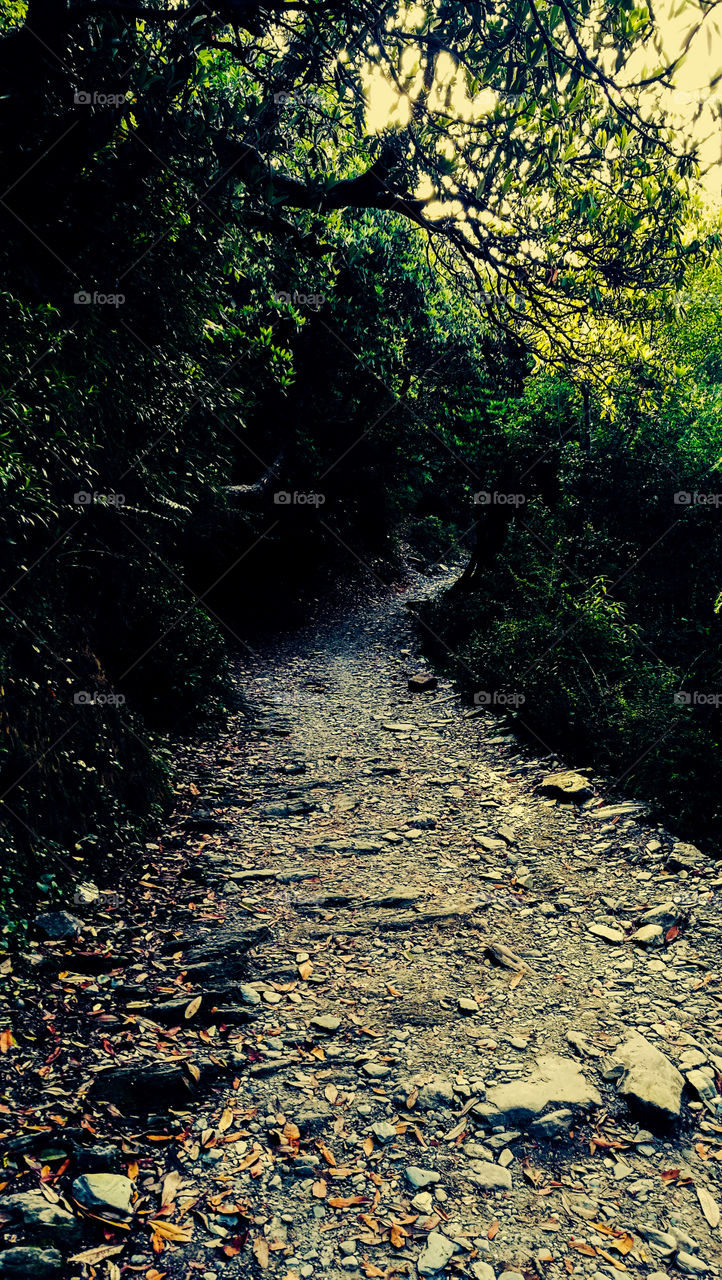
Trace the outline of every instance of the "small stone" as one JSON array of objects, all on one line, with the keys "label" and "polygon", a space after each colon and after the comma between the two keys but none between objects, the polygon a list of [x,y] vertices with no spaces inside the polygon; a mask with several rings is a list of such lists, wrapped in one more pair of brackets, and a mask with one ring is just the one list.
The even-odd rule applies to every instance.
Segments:
[{"label": "small stone", "polygon": [[328,1034],[332,1034],[337,1031],[341,1024],[341,1019],[333,1015],[321,1015],[310,1018],[310,1025]]},{"label": "small stone", "polygon": [[623,931],[598,923],[594,923],[587,926],[588,931],[594,936],[611,944],[618,944],[624,941],[624,935]]},{"label": "small stone", "polygon": [[428,1192],[424,1191],[420,1191],[412,1198],[411,1205],[421,1213],[430,1214],[433,1209],[433,1196]]},{"label": "small stone", "polygon": [[[359,1259],[351,1254],[340,1259],[339,1266],[345,1271],[356,1271],[359,1266]],[[310,1267],[308,1274],[312,1274]]]},{"label": "small stone", "polygon": [[676,1268],[686,1273],[699,1275],[707,1273],[709,1269],[708,1265],[703,1261],[697,1257],[683,1250],[679,1250],[676,1256],[675,1263]]},{"label": "small stone", "polygon": [[638,945],[647,947],[650,946],[661,946],[664,941],[664,930],[659,924],[651,923],[643,925],[632,934],[631,940]]},{"label": "small stone", "polygon": [[473,1170],[465,1175],[475,1184],[483,1189],[494,1190],[511,1190],[512,1184],[511,1174],[509,1170],[498,1165],[482,1161],[473,1162]]},{"label": "small stone", "polygon": [[382,1121],[372,1126],[372,1133],[379,1143],[383,1145],[391,1141],[396,1139],[397,1135],[396,1129],[394,1125],[388,1122]]},{"label": "small stone", "polygon": [[522,1037],[518,1036],[514,1036],[510,1038],[509,1043],[512,1047],[518,1050],[525,1050],[528,1046],[528,1041]]},{"label": "small stone", "polygon": [[496,1280],[494,1269],[489,1263],[482,1261],[477,1261],[472,1264],[472,1270],[475,1280]]},{"label": "small stone", "polygon": [[513,1162],[514,1158],[513,1153],[507,1148],[500,1153],[498,1160],[498,1165],[504,1168],[508,1167]]},{"label": "small stone", "polygon": [[354,1240],[345,1240],[343,1241],[339,1241],[339,1249],[344,1255],[348,1256],[356,1253],[357,1249],[357,1242]]},{"label": "small stone", "polygon": [[421,1190],[440,1181],[440,1174],[436,1171],[424,1169],[416,1166],[409,1166],[406,1170],[406,1176],[411,1185],[418,1190]]},{"label": "small stone", "polygon": [[532,1122],[529,1126],[529,1134],[534,1137],[545,1140],[551,1141],[568,1137],[570,1128],[574,1122],[574,1115],[572,1111],[567,1109],[560,1109],[549,1113]]},{"label": "small stone", "polygon": [[457,1250],[457,1245],[439,1232],[433,1230],[427,1237],[425,1246],[417,1262],[417,1269],[420,1275],[430,1275],[444,1268]]},{"label": "small stone", "polygon": [[458,1007],[461,1013],[472,1014],[479,1012],[480,1007],[476,1001],[470,998],[464,997],[460,997],[458,1001]]},{"label": "small stone", "polygon": [[261,1003],[261,997],[259,992],[254,988],[247,984],[242,984],[239,988],[240,997],[242,1002],[249,1005],[257,1005]]},{"label": "small stone", "polygon": [[363,1070],[366,1075],[373,1079],[385,1079],[390,1073],[390,1068],[384,1064],[369,1062],[363,1064]]},{"label": "small stone", "polygon": [[294,1112],[294,1121],[303,1134],[308,1136],[318,1134],[334,1117],[334,1113],[326,1102],[314,1098],[310,1098],[303,1101],[300,1106]]}]

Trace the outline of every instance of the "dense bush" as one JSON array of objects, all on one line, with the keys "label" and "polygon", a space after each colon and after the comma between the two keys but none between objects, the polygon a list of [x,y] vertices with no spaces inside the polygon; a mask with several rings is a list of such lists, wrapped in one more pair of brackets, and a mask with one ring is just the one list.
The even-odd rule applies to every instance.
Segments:
[{"label": "dense bush", "polygon": [[[510,693],[519,698],[517,723],[535,742],[602,768],[628,792],[655,799],[691,833],[718,837],[722,829],[721,787],[722,623],[717,607],[722,577],[722,487],[715,467],[722,454],[722,426],[718,412],[722,342],[717,313],[703,303],[716,272],[698,280],[686,315],[660,333],[654,359],[618,384],[611,405],[583,395],[561,377],[547,374],[530,377],[521,395],[496,404],[496,429],[485,458],[488,489],[524,495],[518,507],[482,507],[477,530],[477,549],[463,582],[429,612],[428,620],[445,644],[436,648],[469,691],[499,693],[498,707]],[[703,362],[695,361],[703,322]]]}]

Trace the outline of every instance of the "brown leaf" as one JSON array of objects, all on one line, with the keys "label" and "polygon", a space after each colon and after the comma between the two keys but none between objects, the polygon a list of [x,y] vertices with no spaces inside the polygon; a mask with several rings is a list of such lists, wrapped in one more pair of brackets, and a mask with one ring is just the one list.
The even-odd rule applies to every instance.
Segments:
[{"label": "brown leaf", "polygon": [[491,1223],[488,1229],[487,1236],[489,1240],[493,1240],[497,1234],[499,1229],[499,1224],[498,1220],[494,1219]]},{"label": "brown leaf", "polygon": [[14,1042],[12,1033],[10,1029],[5,1029],[0,1032],[0,1053],[6,1054],[13,1046]]},{"label": "brown leaf", "polygon": [[390,983],[385,983],[386,987],[390,995],[396,998],[403,998],[403,994]]},{"label": "brown leaf", "polygon": [[361,1265],[364,1274],[372,1280],[383,1277],[387,1274],[385,1271],[369,1261],[368,1259],[364,1258]]},{"label": "brown leaf", "polygon": [[398,1248],[403,1248],[407,1237],[407,1233],[401,1225],[397,1223],[393,1223],[390,1232],[390,1241],[393,1247]]},{"label": "brown leaf", "polygon": [[419,1095],[419,1091],[417,1087],[414,1087],[406,1098],[406,1107],[411,1110],[416,1104]]},{"label": "brown leaf", "polygon": [[374,1144],[373,1140],[371,1136],[367,1136],[364,1140],[363,1145],[363,1149],[364,1153],[368,1158],[373,1152],[374,1148]]},{"label": "brown leaf", "polygon": [[309,961],[305,961],[298,966],[298,971],[300,978],[304,981],[308,979],[313,971],[313,964]]},{"label": "brown leaf", "polygon": [[324,1179],[319,1179],[312,1185],[312,1193],[315,1198],[322,1199],[326,1198],[328,1189],[328,1185]]},{"label": "brown leaf", "polygon": [[197,1082],[200,1080],[200,1070],[196,1065],[192,1063],[187,1063],[188,1070],[194,1080]]},{"label": "brown leaf", "polygon": [[253,1239],[252,1250],[254,1255],[259,1265],[262,1269],[266,1269],[269,1264],[269,1251],[267,1242],[263,1236],[258,1235]]},{"label": "brown leaf", "polygon": [[330,1083],[325,1086],[324,1093],[325,1098],[331,1105],[335,1104],[339,1096],[339,1092],[337,1088],[333,1083]]},{"label": "brown leaf", "polygon": [[366,1203],[366,1197],[360,1196],[352,1196],[350,1197],[332,1197],[328,1199],[329,1206],[336,1208],[344,1208]]}]

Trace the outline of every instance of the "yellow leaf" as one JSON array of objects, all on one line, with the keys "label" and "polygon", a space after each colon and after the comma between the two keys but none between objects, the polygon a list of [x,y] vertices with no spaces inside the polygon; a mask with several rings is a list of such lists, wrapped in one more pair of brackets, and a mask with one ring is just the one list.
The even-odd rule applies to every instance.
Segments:
[{"label": "yellow leaf", "polygon": [[233,1122],[234,1117],[231,1108],[226,1107],[221,1116],[218,1125],[218,1131],[222,1133],[228,1130]]},{"label": "yellow leaf", "polygon": [[407,1234],[403,1227],[399,1223],[394,1223],[391,1228],[390,1235],[390,1241],[393,1247],[398,1248],[403,1248],[404,1246]]},{"label": "yellow leaf", "polygon": [[200,1080],[200,1070],[196,1065],[192,1063],[187,1063],[188,1070],[194,1080],[197,1082]]},{"label": "yellow leaf", "polygon": [[192,1233],[190,1227],[182,1227],[164,1220],[156,1219],[149,1222],[154,1234],[159,1235],[163,1239],[173,1242],[186,1243],[191,1240]]},{"label": "yellow leaf", "polygon": [[301,963],[298,967],[298,971],[300,978],[304,981],[308,979],[313,971],[313,964],[309,961]]},{"label": "yellow leaf", "polygon": [[339,1095],[339,1091],[333,1083],[330,1083],[325,1086],[324,1095],[327,1101],[333,1106],[336,1102]]},{"label": "yellow leaf", "polygon": [[202,996],[198,996],[191,1000],[185,1009],[184,1014],[184,1018],[187,1020],[193,1017],[200,1007],[202,1002]]},{"label": "yellow leaf", "polygon": [[328,1187],[326,1182],[324,1179],[320,1179],[314,1183],[312,1189],[312,1193],[315,1198],[322,1199],[326,1198]]},{"label": "yellow leaf", "polygon": [[374,1145],[373,1140],[371,1136],[367,1136],[364,1140],[363,1145],[363,1149],[364,1153],[367,1157],[371,1155],[374,1149]]}]

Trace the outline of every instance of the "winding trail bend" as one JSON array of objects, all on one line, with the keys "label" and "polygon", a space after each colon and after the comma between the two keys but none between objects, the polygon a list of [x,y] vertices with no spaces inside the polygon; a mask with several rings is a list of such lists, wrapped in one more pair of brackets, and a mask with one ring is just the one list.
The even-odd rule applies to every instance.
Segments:
[{"label": "winding trail bend", "polygon": [[[190,1241],[170,1242],[157,1260],[137,1236],[130,1267],[204,1279],[268,1274],[285,1280],[445,1273],[489,1280],[507,1270],[533,1277],[721,1274],[722,1254],[715,1204],[722,1199],[722,1154],[719,876],[714,865],[597,788],[584,804],[563,804],[540,792],[539,783],[559,762],[532,757],[492,716],[470,713],[443,678],[430,692],[409,693],[407,676],[423,667],[404,588],[271,643],[238,673],[253,714],[233,716],[223,740],[182,752],[181,804],[164,841],[171,853],[154,879],[175,878],[164,948],[175,964],[172,989],[184,1004],[201,995],[201,1004],[167,1040],[157,1040],[168,965],[151,939],[138,982],[123,989],[131,1019],[146,998],[136,1040],[118,1044],[115,1064],[212,1062],[217,1082],[185,1104],[172,1101],[176,1166],[194,1206],[170,1222],[194,1223]],[[649,1077],[624,1097],[618,1092],[614,1052],[633,1032]],[[136,1185],[152,1204],[162,1176],[147,1142]],[[657,907],[662,945],[631,940],[643,915]],[[677,1118],[661,1126],[659,1105],[673,1108],[679,1075],[689,1076]],[[84,1103],[112,1096],[94,1065]],[[232,1076],[215,1071],[231,1050]]]}]

